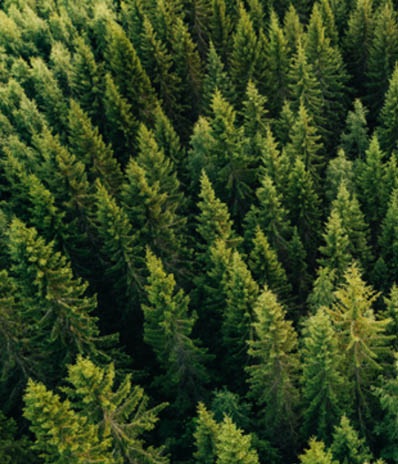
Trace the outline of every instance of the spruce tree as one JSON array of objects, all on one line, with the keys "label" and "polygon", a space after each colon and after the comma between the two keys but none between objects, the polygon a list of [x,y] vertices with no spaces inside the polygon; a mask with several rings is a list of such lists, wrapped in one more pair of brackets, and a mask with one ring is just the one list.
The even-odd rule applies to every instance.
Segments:
[{"label": "spruce tree", "polygon": [[346,380],[352,383],[350,396],[352,398],[355,416],[362,430],[365,430],[365,424],[370,415],[368,391],[370,383],[377,375],[381,371],[383,363],[389,355],[388,344],[391,338],[386,335],[386,328],[391,321],[387,319],[380,319],[376,317],[372,307],[378,296],[371,287],[365,284],[357,265],[353,264],[346,271],[344,277],[345,281],[335,292],[335,302],[328,311],[338,334],[338,344],[344,357],[344,361]]},{"label": "spruce tree", "polygon": [[378,130],[378,133],[381,147],[388,155],[394,150],[398,149],[398,119],[397,115],[398,107],[398,65],[395,63],[395,68],[390,80],[388,90],[385,96],[384,104],[380,113],[380,120],[381,126]]},{"label": "spruce tree", "polygon": [[254,337],[248,342],[249,346],[248,353],[254,362],[246,368],[249,375],[250,395],[260,407],[260,419],[265,435],[271,442],[288,449],[294,441],[295,429],[295,410],[298,398],[296,386],[296,380],[298,361],[295,351],[297,347],[297,336],[291,322],[285,319],[285,312],[274,294],[265,285],[263,291],[256,302],[254,309],[255,319],[253,323]]},{"label": "spruce tree", "polygon": [[161,366],[167,373],[161,377],[160,384],[167,394],[176,397],[181,407],[186,408],[190,406],[190,398],[198,398],[201,388],[208,378],[204,363],[208,360],[204,349],[197,346],[197,342],[190,337],[197,317],[196,313],[189,313],[189,297],[185,295],[182,289],[175,291],[175,280],[173,274],[166,274],[161,261],[147,249],[147,267],[149,272],[148,283],[146,290],[148,303],[142,305],[144,316],[144,339],[153,349]]},{"label": "spruce tree", "polygon": [[266,75],[267,81],[265,85],[269,99],[269,105],[272,115],[278,115],[282,107],[284,100],[287,98],[289,90],[288,86],[289,82],[288,75],[290,60],[288,52],[288,42],[280,25],[276,13],[272,9],[270,16],[270,20],[268,34],[268,42],[266,50],[266,54],[267,70]]},{"label": "spruce tree", "polygon": [[241,101],[250,79],[253,79],[256,69],[258,57],[258,39],[254,29],[252,21],[249,14],[245,9],[242,3],[239,7],[239,18],[233,38],[233,48],[229,60],[229,69],[232,82],[237,93],[237,101]]},{"label": "spruce tree", "polygon": [[344,150],[339,148],[337,156],[329,161],[326,171],[325,188],[325,193],[328,200],[333,201],[336,197],[340,186],[343,182],[347,190],[351,193],[355,191],[354,180],[354,171],[353,162],[347,158]]},{"label": "spruce tree", "polygon": [[199,464],[214,464],[215,461],[216,445],[219,429],[219,424],[214,420],[214,416],[212,412],[207,410],[204,404],[200,402],[197,408],[197,412],[196,425],[194,434],[196,451],[194,453],[195,462]]},{"label": "spruce tree", "polygon": [[327,267],[320,267],[317,271],[317,275],[315,280],[314,280],[312,292],[308,295],[307,302],[308,303],[312,313],[315,314],[317,310],[323,307],[330,307],[335,299],[334,292],[336,288],[336,274],[335,270],[330,268],[326,266]]},{"label": "spruce tree", "polygon": [[257,226],[255,232],[255,236],[253,239],[253,246],[250,254],[249,265],[256,282],[262,287],[266,284],[272,292],[274,292],[277,296],[279,301],[285,304],[290,304],[292,297],[292,288],[287,278],[286,272],[279,261],[275,251],[269,244],[267,238],[259,226]]},{"label": "spruce tree", "polygon": [[331,446],[331,450],[334,458],[341,462],[349,462],[355,464],[360,464],[368,461],[372,456],[364,438],[359,438],[359,435],[356,430],[352,427],[348,418],[344,415],[343,415],[339,424],[335,426],[335,430],[333,436],[333,441]]},{"label": "spruce tree", "polygon": [[389,81],[394,69],[396,60],[398,59],[398,39],[397,14],[391,1],[386,1],[380,5],[376,13],[376,17],[374,29],[374,34],[369,52],[368,66],[367,71],[367,96],[366,100],[369,106],[372,110],[372,115],[379,112],[382,106],[384,97],[388,89]]},{"label": "spruce tree", "polygon": [[304,450],[306,451],[303,454],[299,456],[301,464],[337,464],[337,461],[332,461],[333,458],[330,450],[328,449],[325,450],[325,445],[323,441],[320,441],[315,438],[311,438],[309,442],[309,448]]},{"label": "spruce tree", "polygon": [[373,0],[358,0],[355,4],[350,13],[347,28],[343,40],[343,50],[348,70],[353,79],[353,87],[356,96],[363,96],[366,82],[366,73],[368,69],[370,52],[374,35],[375,19],[373,8]]},{"label": "spruce tree", "polygon": [[315,314],[306,320],[303,335],[303,346],[301,350],[302,360],[302,385],[304,429],[307,435],[315,434],[317,438],[326,442],[330,441],[331,433],[341,414],[344,404],[344,380],[340,372],[341,356],[338,350],[336,334],[332,326],[329,316],[320,308]]},{"label": "spruce tree", "polygon": [[257,452],[252,448],[250,435],[244,435],[242,431],[238,428],[236,426],[228,416],[225,416],[224,420],[219,426],[219,430],[216,443],[216,464],[259,464],[259,460]]},{"label": "spruce tree", "polygon": [[349,111],[346,120],[345,130],[341,137],[342,147],[344,149],[345,153],[350,159],[363,158],[365,157],[365,153],[369,146],[369,140],[366,116],[368,115],[368,110],[364,107],[359,99],[354,100],[354,107],[353,111]]}]

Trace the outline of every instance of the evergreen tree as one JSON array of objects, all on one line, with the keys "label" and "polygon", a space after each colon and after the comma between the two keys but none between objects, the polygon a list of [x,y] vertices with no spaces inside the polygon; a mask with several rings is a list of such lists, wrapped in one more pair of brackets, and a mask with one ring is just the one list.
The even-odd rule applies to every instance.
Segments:
[{"label": "evergreen tree", "polygon": [[373,0],[357,0],[349,15],[348,25],[343,40],[343,50],[349,73],[352,77],[353,87],[355,91],[355,95],[360,96],[364,95],[365,84],[367,80],[365,75],[369,65],[369,57],[374,35],[375,19],[373,9]]},{"label": "evergreen tree", "polygon": [[237,93],[237,100],[241,101],[248,83],[255,75],[258,57],[258,39],[255,32],[252,21],[249,14],[245,9],[242,3],[239,7],[239,18],[233,38],[233,47],[229,61],[229,69],[232,82]]},{"label": "evergreen tree", "polygon": [[225,63],[230,54],[232,47],[232,42],[231,38],[234,26],[233,24],[232,17],[228,11],[226,0],[211,0],[212,10],[212,14],[209,21],[211,40],[221,60]]},{"label": "evergreen tree", "polygon": [[260,420],[264,428],[265,436],[273,443],[278,444],[281,448],[291,446],[294,441],[295,429],[295,410],[298,398],[295,384],[298,365],[298,360],[295,351],[297,347],[297,337],[291,322],[285,320],[285,311],[278,302],[275,295],[265,286],[254,307],[255,320],[253,323],[254,339],[249,341],[249,348],[248,353],[255,362],[246,368],[249,375],[250,395],[261,408]]},{"label": "evergreen tree", "polygon": [[398,120],[397,116],[398,102],[398,66],[396,63],[394,71],[389,82],[389,87],[385,97],[384,105],[381,110],[380,117],[381,126],[378,131],[381,148],[388,154],[394,150],[398,149]]},{"label": "evergreen tree", "polygon": [[334,295],[336,280],[336,274],[335,270],[328,267],[320,267],[317,272],[317,276],[314,282],[312,291],[308,297],[307,301],[313,314],[317,313],[317,310],[323,307],[330,307],[335,299]]},{"label": "evergreen tree", "polygon": [[388,89],[389,81],[394,69],[396,60],[398,59],[398,39],[397,14],[394,9],[392,2],[386,1],[380,5],[375,15],[376,17],[374,29],[374,34],[369,52],[368,66],[367,71],[367,101],[369,105],[373,110],[371,114],[378,113],[381,108],[384,97]]},{"label": "evergreen tree", "polygon": [[398,207],[398,190],[394,189],[391,195],[386,215],[382,223],[381,232],[379,236],[380,252],[380,256],[383,260],[386,266],[387,270],[385,277],[386,279],[383,283],[383,289],[389,289],[393,282],[398,282],[398,253],[397,230],[398,225],[397,221]]},{"label": "evergreen tree", "polygon": [[227,101],[232,102],[234,97],[234,92],[231,80],[225,70],[224,65],[217,52],[212,42],[210,42],[207,60],[207,72],[204,78],[203,83],[202,112],[208,115],[211,115],[211,104],[213,95],[216,89],[220,91],[222,95]]},{"label": "evergreen tree", "polygon": [[286,38],[287,44],[287,51],[290,59],[295,53],[300,42],[301,38],[303,34],[303,27],[300,21],[300,19],[294,6],[291,2],[288,8],[284,17],[283,27],[283,31]]},{"label": "evergreen tree", "polygon": [[223,315],[222,328],[222,332],[225,348],[224,363],[227,373],[224,378],[229,374],[231,379],[236,379],[234,384],[241,385],[237,379],[241,376],[241,366],[247,365],[246,341],[251,339],[251,326],[253,307],[259,293],[259,289],[250,272],[239,253],[236,250],[232,255],[231,261],[224,284],[225,285],[226,305]]},{"label": "evergreen tree", "polygon": [[[326,36],[326,32],[322,17],[321,10],[315,3],[306,35],[305,48],[309,63],[311,63],[315,78],[319,82],[321,99],[323,103],[322,108],[324,117],[327,121],[327,131],[329,135],[325,140],[325,144],[328,148],[331,147],[334,136],[340,129],[340,121],[346,110],[346,93],[345,84],[347,80],[347,75],[345,71],[344,64],[338,48],[334,47],[330,44],[330,39]],[[317,115],[313,114],[315,120]]]},{"label": "evergreen tree", "polygon": [[349,111],[346,120],[345,131],[341,137],[342,147],[349,158],[353,159],[360,158],[364,158],[369,145],[368,131],[366,118],[368,111],[362,104],[360,100],[356,99],[354,102],[354,107],[353,111]]},{"label": "evergreen tree", "polygon": [[343,227],[341,218],[337,210],[332,210],[325,227],[325,232],[323,236],[325,244],[318,248],[323,257],[319,259],[319,264],[336,272],[336,278],[338,282],[340,282],[347,267],[351,263],[352,259],[350,252],[350,243],[349,238]]},{"label": "evergreen tree", "polygon": [[215,460],[216,447],[216,443],[219,431],[219,426],[215,420],[212,412],[207,410],[203,403],[199,403],[197,409],[198,416],[196,420],[196,426],[194,434],[196,451],[194,452],[195,462],[202,464],[214,464]]},{"label": "evergreen tree", "polygon": [[388,199],[388,194],[386,191],[386,187],[383,181],[385,170],[384,158],[385,154],[380,148],[377,135],[374,135],[371,140],[370,145],[366,153],[366,158],[361,162],[357,163],[356,170],[357,170],[355,178],[357,186],[359,200],[361,201],[365,215],[373,233],[375,233],[384,216],[387,209]]},{"label": "evergreen tree", "polygon": [[[380,438],[382,442],[381,456],[386,459],[391,460],[396,460],[398,455],[397,440],[397,430],[394,424],[395,424],[398,412],[398,404],[397,400],[398,396],[397,367],[397,362],[395,359],[395,376],[392,378],[383,378],[381,386],[375,387],[374,392],[380,403],[383,413],[381,420],[376,425],[375,432]],[[396,293],[397,289],[396,286],[394,292]]]},{"label": "evergreen tree", "polygon": [[76,102],[72,100],[69,115],[69,144],[71,151],[77,158],[85,163],[94,178],[98,177],[113,195],[118,192],[122,179],[120,167],[116,159],[110,146],[105,144],[99,132],[97,127],[93,127],[91,121]]},{"label": "evergreen tree", "polygon": [[333,441],[331,446],[331,450],[334,458],[341,462],[349,462],[354,464],[358,464],[366,462],[373,457],[370,452],[365,440],[366,439],[360,438],[356,430],[352,427],[348,418],[344,414],[341,418],[340,424],[335,426],[335,431],[333,435]]},{"label": "evergreen tree", "polygon": [[368,268],[369,265],[372,260],[372,255],[369,244],[369,231],[362,213],[357,199],[355,193],[351,194],[347,190],[345,182],[342,182],[339,187],[336,199],[332,203],[332,209],[336,211],[340,215],[343,230],[347,234],[349,241],[349,252],[354,259],[360,261],[364,269]]},{"label": "evergreen tree", "polygon": [[266,85],[267,95],[269,95],[269,106],[271,111],[274,116],[278,115],[284,102],[288,95],[288,75],[290,60],[288,52],[288,42],[280,25],[276,14],[273,10],[271,11],[268,35],[268,42],[266,50],[267,74],[266,73],[267,80]]},{"label": "evergreen tree", "polygon": [[198,347],[196,342],[191,338],[192,329],[197,317],[196,313],[188,313],[189,298],[181,289],[175,292],[175,280],[172,274],[167,275],[164,270],[161,261],[148,250],[147,255],[147,265],[149,273],[148,282],[146,288],[148,303],[142,305],[145,320],[144,325],[144,341],[151,345],[161,365],[166,371],[166,376],[162,376],[160,383],[169,395],[176,396],[183,408],[190,407],[190,398],[197,398],[201,388],[208,378],[204,365],[207,357],[203,348]]},{"label": "evergreen tree", "polygon": [[31,449],[32,444],[29,439],[25,436],[19,439],[16,438],[17,434],[17,426],[15,420],[12,418],[8,418],[0,411],[0,454],[1,462],[5,464],[13,464],[32,463],[37,462],[37,458]]},{"label": "evergreen tree", "polygon": [[79,101],[81,107],[87,114],[93,120],[101,127],[101,122],[103,117],[102,112],[102,103],[103,83],[101,74],[101,70],[97,64],[91,48],[82,37],[78,37],[75,42],[75,52],[73,56],[73,65],[71,77],[71,86],[74,98]]},{"label": "evergreen tree", "polygon": [[114,461],[110,447],[111,443],[109,436],[101,437],[98,425],[88,423],[87,418],[80,415],[72,409],[69,400],[62,401],[59,395],[47,390],[43,384],[29,380],[26,393],[24,398],[26,406],[24,412],[25,417],[32,423],[31,428],[36,437],[34,448],[39,451],[47,463],[62,464],[68,462],[74,464],[82,464],[88,461],[110,464]]},{"label": "evergreen tree", "polygon": [[251,435],[245,435],[236,426],[228,416],[225,416],[224,421],[220,424],[216,444],[216,464],[259,464],[259,460],[257,452],[251,447]]},{"label": "evergreen tree", "polygon": [[[127,102],[134,110],[136,115],[144,122],[151,120],[152,112],[156,106],[156,98],[148,76],[145,72],[134,48],[132,44],[128,39],[123,29],[115,21],[106,23],[106,41],[105,58],[107,66],[112,73],[112,77],[120,92]],[[136,85],[129,85],[132,81]]]},{"label": "evergreen tree", "polygon": [[274,292],[282,303],[287,304],[291,301],[292,295],[292,288],[287,278],[286,272],[278,260],[277,254],[274,249],[272,249],[265,235],[258,225],[255,232],[255,236],[253,240],[253,247],[250,256],[249,265],[250,267],[256,282],[262,287],[266,284],[272,292]]},{"label": "evergreen tree", "polygon": [[330,450],[325,450],[325,445],[323,441],[319,441],[315,438],[311,438],[309,442],[309,448],[305,450],[305,453],[299,456],[301,464],[337,464],[337,461],[333,461],[332,455]]},{"label": "evergreen tree", "polygon": [[344,356],[345,373],[347,381],[352,382],[352,389],[350,395],[353,401],[355,415],[362,430],[365,430],[364,426],[369,414],[368,393],[369,383],[382,368],[383,361],[389,354],[388,344],[390,339],[386,334],[386,328],[391,320],[376,318],[372,306],[378,296],[371,287],[366,285],[362,278],[357,265],[353,264],[347,270],[344,276],[345,282],[335,292],[336,301],[328,312],[336,328],[339,346]]},{"label": "evergreen tree", "polygon": [[321,151],[323,147],[318,134],[317,126],[315,125],[302,100],[301,101],[297,117],[293,126],[289,134],[290,141],[286,147],[286,152],[290,159],[293,165],[298,157],[301,159],[304,165],[305,169],[313,175],[316,180],[319,175],[320,170],[324,165],[324,161],[321,156]]},{"label": "evergreen tree", "polygon": [[331,433],[340,416],[343,409],[344,381],[339,369],[341,362],[341,356],[338,351],[337,338],[329,317],[321,308],[305,322],[303,345],[301,352],[303,358],[302,365],[302,385],[304,428],[307,435],[314,434],[320,439],[326,442],[330,441]]},{"label": "evergreen tree", "polygon": [[333,201],[336,197],[340,186],[343,182],[349,193],[353,193],[355,189],[354,182],[354,173],[353,162],[347,159],[344,149],[339,149],[337,157],[331,159],[327,166],[325,184],[326,182],[326,189],[325,193],[328,200]]},{"label": "evergreen tree", "polygon": [[303,244],[311,261],[315,259],[315,251],[319,239],[318,232],[320,229],[320,220],[321,214],[320,205],[320,201],[315,189],[311,175],[300,158],[297,158],[289,174],[287,190],[285,198],[291,221],[298,229]]},{"label": "evergreen tree", "polygon": [[74,278],[70,264],[64,256],[54,251],[52,243],[46,244],[34,228],[27,228],[19,219],[15,219],[10,223],[9,234],[9,252],[11,264],[10,272],[15,281],[22,320],[26,326],[26,336],[30,341],[33,350],[39,352],[42,359],[40,367],[40,379],[45,375],[48,380],[56,379],[60,371],[78,353],[88,354],[98,359],[103,359],[104,354],[101,349],[98,329],[96,325],[96,318],[90,315],[96,307],[96,296],[87,296],[87,283]]}]

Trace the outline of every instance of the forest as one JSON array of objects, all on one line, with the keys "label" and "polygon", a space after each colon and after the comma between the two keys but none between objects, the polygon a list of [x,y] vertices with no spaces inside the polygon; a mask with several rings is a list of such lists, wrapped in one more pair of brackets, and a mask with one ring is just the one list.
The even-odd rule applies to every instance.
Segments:
[{"label": "forest", "polygon": [[390,464],[398,462],[398,1],[384,0],[0,0],[0,463],[7,464]]}]

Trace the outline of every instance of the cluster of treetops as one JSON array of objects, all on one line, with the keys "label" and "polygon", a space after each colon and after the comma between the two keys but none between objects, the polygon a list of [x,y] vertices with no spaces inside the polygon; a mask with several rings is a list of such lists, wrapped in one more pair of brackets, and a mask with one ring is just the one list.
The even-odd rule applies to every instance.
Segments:
[{"label": "cluster of treetops", "polygon": [[398,461],[398,285],[398,103],[398,6],[388,0],[4,0],[0,1],[0,460],[2,464],[189,464],[339,464],[390,463]]}]

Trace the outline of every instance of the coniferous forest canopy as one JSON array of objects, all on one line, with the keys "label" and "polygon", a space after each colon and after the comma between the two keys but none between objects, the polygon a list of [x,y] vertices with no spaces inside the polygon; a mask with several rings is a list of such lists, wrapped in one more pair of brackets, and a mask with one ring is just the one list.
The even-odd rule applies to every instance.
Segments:
[{"label": "coniferous forest canopy", "polygon": [[398,2],[383,0],[1,0],[0,11],[0,462],[14,464],[335,464],[392,463],[398,461],[398,114]]}]

